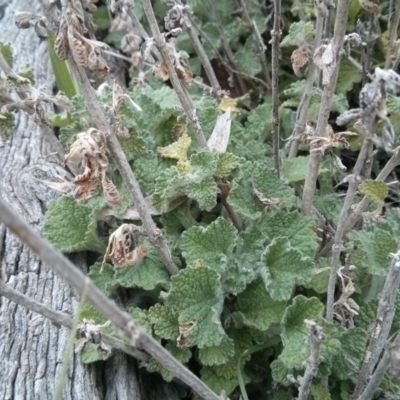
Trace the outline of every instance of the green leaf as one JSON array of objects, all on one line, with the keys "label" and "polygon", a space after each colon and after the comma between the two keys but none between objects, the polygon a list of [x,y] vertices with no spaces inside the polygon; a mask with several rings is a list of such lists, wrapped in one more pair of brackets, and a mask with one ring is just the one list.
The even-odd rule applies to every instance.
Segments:
[{"label": "green leaf", "polygon": [[273,214],[269,212],[261,221],[259,227],[262,233],[268,236],[270,240],[279,237],[286,237],[289,239],[291,247],[295,248],[300,251],[306,256],[314,257],[315,253],[319,246],[317,234],[315,232],[315,224],[312,219],[303,215],[296,211],[290,213],[278,211]]},{"label": "green leaf", "polygon": [[258,218],[262,213],[262,207],[258,199],[253,193],[251,186],[252,182],[257,189],[269,198],[280,198],[282,203],[287,204],[294,204],[294,193],[293,189],[283,181],[278,179],[274,170],[267,167],[263,162],[259,161],[251,162],[249,161],[243,164],[238,177],[233,180],[232,188],[228,197],[228,203],[238,212],[252,219]]},{"label": "green leaf", "polygon": [[157,147],[157,153],[162,157],[175,159],[179,161],[183,161],[187,160],[187,153],[189,148],[191,144],[191,139],[185,132],[178,140],[169,145],[165,147]]},{"label": "green leaf", "polygon": [[12,113],[4,112],[0,112],[0,146],[4,142],[8,140],[13,132],[14,131],[15,117]]},{"label": "green leaf", "polygon": [[286,310],[282,320],[283,330],[281,336],[285,347],[279,357],[280,362],[282,362],[286,368],[299,370],[304,368],[304,362],[307,358],[309,353],[309,347],[305,339],[306,339],[308,332],[304,320],[309,319],[317,320],[323,317],[324,305],[315,297],[309,298],[299,295],[294,298],[292,304]]},{"label": "green leaf", "polygon": [[306,283],[311,280],[314,270],[314,262],[308,257],[304,257],[301,252],[290,245],[288,238],[284,237],[273,238],[273,240],[264,251],[262,260],[263,264],[262,276],[272,299],[279,301],[284,300],[288,300],[292,294],[293,286],[297,283]]},{"label": "green leaf", "polygon": [[165,170],[165,166],[156,154],[155,152],[147,151],[146,153],[141,155],[135,159],[133,163],[134,167],[135,176],[139,183],[141,188],[145,195],[150,195],[154,192],[156,179],[158,178],[163,170]]},{"label": "green leaf", "polygon": [[92,250],[103,251],[105,247],[103,242],[97,233],[97,222],[96,217],[100,208],[99,207],[93,208],[87,205],[78,204],[74,198],[68,196],[64,196],[50,203],[49,208],[45,216],[42,233],[58,250],[66,253],[87,250]]},{"label": "green leaf", "polygon": [[397,242],[392,234],[373,225],[372,229],[352,232],[349,235],[350,239],[357,245],[357,249],[353,253],[352,258],[352,262],[356,265],[362,266],[368,269],[371,274],[380,275],[382,276],[387,274],[391,261],[389,257],[390,253],[395,253],[397,250]]},{"label": "green leaf", "polygon": [[181,247],[186,261],[190,265],[199,260],[203,261],[204,265],[220,273],[224,267],[227,253],[232,249],[237,233],[234,226],[221,217],[206,227],[195,226],[184,232],[182,236],[182,243]]},{"label": "green leaf", "polygon": [[306,44],[308,40],[314,35],[314,30],[312,22],[298,21],[300,22],[294,22],[290,25],[289,32],[282,40],[279,47],[284,47],[293,46],[300,47]]},{"label": "green leaf", "polygon": [[107,6],[103,5],[104,6],[98,6],[94,13],[92,14],[93,18],[93,22],[94,22],[98,29],[100,29],[104,30],[109,28],[111,23],[110,19],[110,15],[108,11]]},{"label": "green leaf", "polygon": [[[167,382],[171,382],[174,377],[173,373],[161,365],[158,361],[153,358],[151,358],[149,362],[145,365],[148,372],[158,372],[162,375],[163,379]],[[166,344],[166,348],[174,358],[178,360],[183,363],[185,363],[189,361],[191,357],[191,353],[189,349],[185,348],[179,348],[171,343]]]},{"label": "green leaf", "polygon": [[208,177],[198,182],[195,181],[188,184],[186,192],[187,196],[192,199],[197,201],[200,209],[206,211],[210,211],[216,206],[217,202],[217,185],[212,177]]},{"label": "green leaf", "polygon": [[[200,372],[202,381],[212,390],[216,393],[221,393],[223,389],[228,396],[235,390],[235,388],[239,385],[237,377],[223,378],[215,374],[214,367],[203,367]],[[246,382],[250,382],[248,376]]]},{"label": "green leaf", "polygon": [[245,231],[241,231],[237,238],[234,252],[230,256],[226,269],[223,275],[223,287],[225,292],[232,293],[236,295],[244,290],[248,284],[254,281],[259,272],[262,265],[261,260],[262,253],[265,247],[266,237],[261,233],[257,227],[250,227]]},{"label": "green leaf", "polygon": [[335,91],[339,94],[345,94],[353,89],[354,85],[362,81],[362,75],[359,71],[357,67],[356,67],[346,58],[342,58],[340,65],[339,73],[338,77]]},{"label": "green leaf", "polygon": [[311,387],[311,393],[314,399],[315,400],[331,400],[331,397],[330,392],[328,388],[321,384],[312,384]]},{"label": "green leaf", "polygon": [[100,273],[102,263],[98,262],[91,266],[89,271],[88,276],[99,289],[108,296],[109,296],[114,289],[119,285],[115,277],[115,272],[113,266],[109,264],[105,263],[104,266],[103,271]]},{"label": "green leaf", "polygon": [[7,43],[0,42],[0,52],[10,67],[11,69],[13,66],[13,56],[11,47],[10,43],[5,44]]},{"label": "green leaf", "polygon": [[140,287],[146,290],[150,290],[154,289],[159,285],[165,288],[168,287],[169,281],[169,275],[163,264],[161,262],[153,246],[149,242],[145,242],[148,252],[146,256],[136,261],[134,265],[117,270],[115,277],[119,284],[124,287]]},{"label": "green leaf", "polygon": [[242,72],[250,76],[254,76],[261,72],[261,65],[260,60],[256,54],[254,48],[253,49],[254,43],[253,38],[249,37],[246,42],[234,55],[236,63],[237,69]]},{"label": "green leaf", "polygon": [[227,336],[225,336],[220,344],[216,346],[206,347],[199,350],[199,359],[203,366],[221,365],[226,363],[234,356],[235,350],[235,346],[233,340]]},{"label": "green leaf", "polygon": [[176,275],[172,277],[170,290],[166,297],[167,304],[179,312],[179,322],[181,325],[190,323],[194,323],[186,335],[187,340],[192,344],[196,345],[200,348],[219,345],[225,337],[225,333],[223,329],[219,318],[224,301],[219,276],[216,272],[206,267],[201,267],[197,268],[189,268],[182,270]]},{"label": "green leaf", "polygon": [[159,336],[164,339],[176,340],[179,334],[179,330],[178,315],[176,311],[170,307],[166,305],[157,304],[149,309],[148,313],[148,317],[150,321],[153,325],[154,332]]},{"label": "green leaf", "polygon": [[246,127],[246,139],[249,140],[254,139],[261,140],[265,140],[268,136],[269,138],[272,125],[272,104],[268,103],[264,103],[259,105],[253,110],[249,113],[247,122]]},{"label": "green leaf", "polygon": [[342,349],[332,360],[332,373],[336,375],[341,380],[345,380],[352,376],[356,376],[360,365],[365,355],[365,352],[368,336],[367,332],[363,329],[359,328],[351,328],[347,330],[344,330],[339,339]]},{"label": "green leaf", "polygon": [[211,176],[214,175],[218,165],[219,154],[215,152],[201,151],[194,154],[190,157],[190,163],[193,169],[193,174],[196,174],[201,177]]},{"label": "green leaf", "polygon": [[276,359],[270,364],[272,376],[274,382],[280,383],[287,386],[292,382],[288,379],[288,376],[293,374],[293,370],[285,365],[283,361],[279,359]]},{"label": "green leaf", "polygon": [[261,330],[267,330],[271,324],[280,322],[284,313],[286,305],[285,301],[278,302],[273,300],[265,289],[265,285],[261,278],[248,285],[245,291],[238,295],[237,301],[235,307],[235,311],[233,314],[233,318],[235,322],[239,327],[243,325]]},{"label": "green leaf", "polygon": [[239,157],[238,157],[231,153],[223,153],[219,155],[217,168],[214,174],[215,177],[221,178],[229,176],[233,170],[239,166]]},{"label": "green leaf", "polygon": [[101,325],[105,323],[107,320],[91,303],[87,303],[82,307],[78,310],[79,315],[79,319],[81,322],[84,318],[85,319],[93,321],[93,323],[97,325]]},{"label": "green leaf", "polygon": [[359,189],[361,193],[367,195],[368,199],[379,205],[384,204],[384,200],[388,194],[388,189],[386,183],[382,181],[377,181],[368,179],[359,185]]},{"label": "green leaf", "polygon": [[315,199],[314,204],[316,208],[322,215],[331,220],[336,224],[337,224],[340,213],[342,208],[343,200],[339,198],[336,193],[333,193],[322,196],[316,196]]},{"label": "green leaf", "polygon": [[[105,346],[95,343],[87,342],[81,354],[80,352],[80,358],[83,364],[89,364],[98,361],[103,361],[109,358],[112,354],[111,349],[105,351],[102,346]],[[76,341],[76,347],[88,340],[85,338],[81,338]]]},{"label": "green leaf", "polygon": [[24,67],[24,69],[20,71],[18,71],[17,75],[18,75],[29,80],[33,86],[34,83],[35,85],[34,76],[34,75],[32,67],[28,64],[27,63]]},{"label": "green leaf", "polygon": [[[291,159],[288,158],[283,160],[283,166],[282,170],[283,178],[289,182],[300,182],[305,180],[307,173],[309,160],[310,156],[298,156]],[[322,173],[329,172],[329,170],[325,168],[320,168],[318,174],[319,175]]]},{"label": "green leaf", "polygon": [[148,310],[146,310],[136,307],[130,307],[128,311],[132,318],[143,328],[151,335],[154,337],[152,326],[152,324],[149,318]]}]

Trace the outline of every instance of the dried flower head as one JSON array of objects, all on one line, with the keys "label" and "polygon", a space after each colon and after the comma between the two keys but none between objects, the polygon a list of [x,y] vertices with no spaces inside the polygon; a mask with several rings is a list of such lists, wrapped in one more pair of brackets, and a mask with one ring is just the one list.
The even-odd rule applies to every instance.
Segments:
[{"label": "dried flower head", "polygon": [[144,234],[141,228],[133,224],[123,224],[110,236],[108,245],[100,272],[102,272],[106,259],[110,260],[116,268],[123,268],[132,265],[137,261],[147,255],[147,248],[141,244],[132,249],[135,237],[139,234]]},{"label": "dried flower head", "polygon": [[301,69],[308,63],[309,59],[309,53],[306,51],[302,49],[297,49],[295,50],[294,50],[291,56],[291,61],[293,70],[296,76],[300,76],[303,74],[302,73]]}]

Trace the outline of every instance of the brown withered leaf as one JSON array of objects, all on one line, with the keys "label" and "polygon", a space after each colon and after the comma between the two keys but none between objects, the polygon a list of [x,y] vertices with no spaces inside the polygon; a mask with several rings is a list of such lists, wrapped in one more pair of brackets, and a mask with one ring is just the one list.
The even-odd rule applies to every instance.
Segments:
[{"label": "brown withered leaf", "polygon": [[309,59],[309,54],[305,51],[301,49],[298,49],[294,50],[291,56],[291,61],[293,70],[297,77],[302,75],[301,68],[305,66],[308,63]]},{"label": "brown withered leaf", "polygon": [[176,64],[178,65],[175,65],[175,70],[177,74],[179,80],[180,80],[187,86],[191,86],[193,82],[193,76],[192,72],[187,69],[180,64]]},{"label": "brown withered leaf", "polygon": [[194,344],[190,342],[188,338],[187,339],[187,335],[190,331],[195,325],[196,324],[193,320],[189,322],[185,323],[179,325],[179,335],[177,339],[177,347],[182,348],[188,348],[193,346]]},{"label": "brown withered leaf", "polygon": [[154,72],[155,76],[163,81],[167,81],[169,78],[168,72],[166,67],[164,63],[162,62],[154,67]]},{"label": "brown withered leaf", "polygon": [[81,66],[86,67],[88,66],[88,50],[81,39],[79,39],[71,34],[70,35],[70,30],[68,33],[68,40],[69,48],[74,59],[77,64]]},{"label": "brown withered leaf", "polygon": [[104,173],[102,180],[103,192],[104,196],[109,204],[114,205],[120,204],[123,199],[123,198],[112,181],[113,180],[109,179]]},{"label": "brown withered leaf", "polygon": [[254,194],[264,207],[266,208],[270,206],[276,205],[280,203],[281,199],[277,198],[270,198],[266,197],[263,193],[258,190],[254,184],[253,182],[251,185],[253,194]]},{"label": "brown withered leaf", "polygon": [[69,46],[66,32],[62,29],[60,29],[56,38],[54,47],[55,51],[59,58],[63,60],[67,60],[68,59],[69,51]]},{"label": "brown withered leaf", "polygon": [[131,250],[134,240],[136,234],[141,233],[140,227],[133,224],[123,224],[110,236],[107,249],[105,254],[100,272],[103,270],[106,260],[110,260],[116,268],[123,268],[132,265],[137,261],[147,255],[147,247],[140,245]]},{"label": "brown withered leaf", "polygon": [[183,134],[187,132],[187,128],[186,124],[175,124],[172,129],[171,136],[173,140],[173,141],[177,141]]}]

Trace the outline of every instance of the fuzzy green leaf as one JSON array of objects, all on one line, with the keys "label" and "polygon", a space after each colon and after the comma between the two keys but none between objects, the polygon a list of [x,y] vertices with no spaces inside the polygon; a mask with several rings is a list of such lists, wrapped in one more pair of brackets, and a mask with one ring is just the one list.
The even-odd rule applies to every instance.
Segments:
[{"label": "fuzzy green leaf", "polygon": [[[226,395],[230,395],[239,384],[237,377],[225,378],[220,377],[215,374],[214,367],[203,367],[201,370],[201,378],[204,383],[212,390],[216,393],[221,393],[224,389]],[[245,382],[249,383],[249,377]]]},{"label": "fuzzy green leaf", "polygon": [[249,140],[253,139],[260,140],[264,139],[270,136],[270,132],[272,125],[272,104],[268,103],[263,103],[257,107],[249,113],[247,122],[246,127],[246,139]]},{"label": "fuzzy green leaf", "polygon": [[[111,349],[108,351],[104,351],[100,344],[99,344],[89,342],[84,346],[84,350],[80,354],[80,358],[83,364],[89,364],[98,361],[103,361],[109,358],[112,354]],[[82,343],[88,339],[83,338],[79,338],[76,342],[75,346],[78,347]]]},{"label": "fuzzy green leaf", "polygon": [[208,177],[197,182],[195,181],[188,184],[186,191],[187,196],[192,199],[197,201],[200,209],[206,211],[210,211],[216,206],[217,202],[217,185],[212,177]]},{"label": "fuzzy green leaf", "polygon": [[283,330],[281,336],[285,347],[278,359],[284,364],[286,368],[293,369],[303,369],[303,363],[306,359],[309,353],[309,347],[305,339],[308,333],[304,320],[307,319],[321,319],[324,311],[324,306],[316,297],[308,298],[300,295],[295,297],[291,305],[286,310],[282,320]]},{"label": "fuzzy green leaf", "polygon": [[379,205],[383,204],[385,199],[388,194],[388,189],[386,183],[382,181],[377,181],[368,179],[359,185],[359,189],[361,193],[367,195],[368,199]]},{"label": "fuzzy green leaf", "polygon": [[290,26],[288,35],[283,38],[280,44],[280,47],[284,47],[293,46],[300,47],[306,44],[308,39],[313,36],[314,32],[313,24],[310,22],[298,21],[300,22],[293,22]]},{"label": "fuzzy green leaf", "polygon": [[217,168],[214,174],[214,176],[220,178],[229,176],[232,171],[239,166],[239,157],[236,156],[231,153],[223,153],[219,155]]},{"label": "fuzzy green leaf", "polygon": [[266,236],[261,233],[259,229],[255,227],[251,227],[245,231],[240,232],[237,238],[235,249],[233,254],[231,254],[227,267],[223,275],[223,286],[225,292],[236,294],[241,293],[246,287],[250,283],[256,278],[262,265],[261,260],[262,253],[265,247]]},{"label": "fuzzy green leaf", "polygon": [[100,251],[104,250],[104,244],[97,234],[97,222],[96,218],[99,208],[93,208],[87,205],[78,204],[74,198],[68,196],[64,196],[50,203],[48,211],[45,216],[43,227],[43,235],[59,250],[66,253],[87,250],[95,250]]},{"label": "fuzzy green leaf", "polygon": [[340,64],[339,74],[338,77],[335,92],[339,94],[345,94],[351,90],[355,84],[362,82],[362,75],[359,71],[357,67],[352,64],[347,58],[343,58]]},{"label": "fuzzy green leaf", "polygon": [[225,336],[222,341],[218,346],[205,347],[199,350],[199,359],[202,364],[206,366],[219,365],[225,364],[227,362],[234,356],[235,350],[235,346],[233,340],[227,336]]},{"label": "fuzzy green leaf", "polygon": [[[158,361],[153,358],[151,358],[149,362],[145,365],[148,372],[158,372],[162,375],[163,379],[167,382],[171,382],[174,377],[173,373],[161,365]],[[171,343],[166,344],[166,348],[174,358],[178,360],[183,363],[185,363],[189,361],[191,357],[191,353],[189,349],[185,348],[179,348]]]},{"label": "fuzzy green leaf", "polygon": [[159,336],[164,339],[176,340],[179,334],[178,324],[178,314],[170,307],[165,305],[157,304],[149,309],[148,313],[148,317],[150,321],[153,325],[154,332]]},{"label": "fuzzy green leaf", "polygon": [[[283,178],[289,182],[300,182],[305,180],[307,172],[309,160],[309,156],[298,156],[291,159],[288,158],[283,161],[283,166],[282,170]],[[328,169],[320,167],[318,174],[319,175],[322,173],[328,172]]]},{"label": "fuzzy green leaf", "polygon": [[80,308],[78,312],[78,316],[80,322],[81,320],[85,319],[93,321],[93,323],[97,325],[101,325],[105,323],[107,321],[105,317],[90,303],[85,303],[85,305]]},{"label": "fuzzy green leaf", "polygon": [[252,76],[256,75],[261,72],[261,64],[259,59],[255,52],[254,48],[254,43],[252,38],[249,38],[246,42],[234,55],[234,56],[238,70]]},{"label": "fuzzy green leaf", "polygon": [[218,166],[219,154],[215,152],[200,151],[200,152],[193,154],[190,158],[190,163],[193,169],[193,174],[195,174],[202,177],[215,175],[214,174]]},{"label": "fuzzy green leaf", "polygon": [[331,400],[331,397],[330,392],[328,388],[321,384],[312,384],[311,387],[311,393],[314,399],[315,400]]},{"label": "fuzzy green leaf", "polygon": [[15,117],[12,113],[4,112],[0,112],[0,145],[1,147],[2,143],[9,139],[12,133],[13,133],[15,121]]},{"label": "fuzzy green leaf", "polygon": [[292,294],[292,290],[295,283],[306,283],[311,280],[314,270],[314,262],[308,257],[304,257],[301,252],[290,245],[288,238],[284,237],[274,238],[264,252],[262,259],[263,265],[262,276],[272,299],[279,301],[284,300],[288,300]]},{"label": "fuzzy green leaf", "polygon": [[247,162],[243,164],[238,177],[233,180],[232,188],[228,198],[229,204],[238,212],[252,219],[256,219],[260,216],[263,209],[258,199],[252,191],[251,185],[253,182],[255,186],[266,198],[280,198],[282,203],[289,204],[294,204],[294,192],[292,188],[283,181],[278,179],[274,170],[270,169],[263,162],[258,161],[254,162]]},{"label": "fuzzy green leaf", "polygon": [[119,285],[115,277],[115,271],[112,265],[105,263],[104,266],[103,271],[100,273],[102,263],[98,262],[91,266],[89,271],[88,276],[99,289],[108,296],[109,296],[114,289]]},{"label": "fuzzy green leaf", "polygon": [[289,381],[288,376],[293,374],[293,370],[285,365],[283,361],[279,359],[275,359],[271,364],[271,370],[273,381],[284,385],[288,385],[292,382]]},{"label": "fuzzy green leaf", "polygon": [[314,257],[316,251],[319,245],[317,236],[315,232],[315,224],[312,219],[303,215],[296,211],[288,213],[279,211],[271,215],[269,212],[260,223],[260,229],[262,233],[268,236],[271,240],[277,237],[286,237],[290,240],[290,245],[300,251],[306,256]]},{"label": "fuzzy green leaf", "polygon": [[248,285],[245,291],[238,295],[237,302],[235,306],[236,311],[233,315],[233,319],[238,326],[244,325],[261,330],[267,330],[271,324],[280,322],[286,307],[286,302],[284,301],[277,302],[272,299],[267,291],[266,291],[264,282],[260,279]]},{"label": "fuzzy green leaf", "polygon": [[368,336],[367,332],[363,329],[359,328],[351,328],[342,332],[339,339],[342,349],[332,360],[332,372],[341,380],[346,380],[352,375],[355,377],[358,371],[358,368],[364,357]]},{"label": "fuzzy green leaf", "polygon": [[199,260],[203,261],[204,265],[220,273],[224,267],[226,255],[233,247],[237,232],[235,228],[231,224],[221,217],[206,227],[195,226],[184,232],[182,236],[182,246],[183,255],[189,265],[194,263]]},{"label": "fuzzy green leaf", "polygon": [[170,291],[166,296],[167,304],[179,312],[179,323],[182,324],[194,323],[186,335],[187,340],[192,344],[196,345],[200,348],[219,345],[225,337],[225,333],[223,329],[219,318],[224,300],[221,288],[220,279],[219,275],[214,271],[206,267],[201,267],[197,268],[189,268],[182,270],[176,275],[172,277]]},{"label": "fuzzy green leaf", "polygon": [[367,268],[371,274],[380,275],[386,275],[391,261],[389,257],[389,253],[395,253],[398,247],[397,242],[391,233],[374,226],[368,230],[353,232],[349,235],[351,239],[357,246],[357,250],[353,252],[352,261],[355,265],[359,265]]},{"label": "fuzzy green leaf", "polygon": [[155,250],[148,241],[145,245],[147,248],[148,252],[146,256],[136,261],[134,265],[123,268],[117,270],[115,277],[119,284],[124,287],[140,287],[146,290],[150,290],[154,289],[159,285],[167,289],[169,282],[169,274],[161,262]]}]

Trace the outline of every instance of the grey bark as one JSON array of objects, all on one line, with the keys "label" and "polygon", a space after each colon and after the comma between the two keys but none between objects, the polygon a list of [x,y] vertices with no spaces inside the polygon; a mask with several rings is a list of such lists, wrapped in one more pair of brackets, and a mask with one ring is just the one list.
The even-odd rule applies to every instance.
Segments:
[{"label": "grey bark", "polygon": [[[0,298],[0,399],[11,400],[52,399],[64,359],[65,349],[69,334],[68,329],[54,326],[48,321],[5,298]],[[40,230],[44,214],[50,201],[59,195],[37,180],[48,180],[55,175],[66,176],[62,166],[63,152],[51,129],[38,127],[27,114],[20,112],[16,115],[16,129],[12,136],[0,149],[0,192],[7,201],[36,228]],[[79,358],[74,355],[63,392],[63,399],[85,400],[90,399],[174,400],[178,398],[173,386],[165,384],[157,375],[146,374],[132,357],[115,352],[109,360],[86,366],[81,364]],[[56,276],[32,253],[0,225],[0,279],[8,285],[56,310],[73,314],[78,302],[76,295],[61,279]],[[47,92],[52,93],[54,81],[47,52],[47,43],[38,39],[32,30],[18,30],[12,21],[16,11],[28,11],[40,14],[40,6],[36,0],[12,0],[5,2],[0,0],[0,42],[11,42],[14,56],[14,70],[21,70],[28,63],[32,66],[37,87],[44,87]],[[85,255],[76,255],[73,260],[85,270]]]}]

